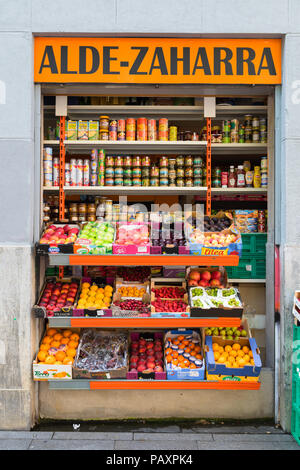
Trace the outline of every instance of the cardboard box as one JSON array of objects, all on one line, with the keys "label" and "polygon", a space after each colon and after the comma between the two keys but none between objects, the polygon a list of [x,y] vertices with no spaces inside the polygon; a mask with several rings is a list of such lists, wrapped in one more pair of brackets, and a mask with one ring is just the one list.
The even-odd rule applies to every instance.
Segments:
[{"label": "cardboard box", "polygon": [[[117,369],[113,369],[102,371],[91,371],[86,369],[82,369],[75,366],[79,357],[81,348],[82,348],[84,339],[84,335],[81,337],[77,352],[73,366],[72,373],[74,379],[99,379],[103,380],[118,379],[126,379],[129,364],[128,363],[129,360],[128,355],[128,347],[129,337],[128,332],[126,332],[127,336],[127,341],[125,345],[126,351],[126,365]],[[100,334],[110,336],[118,331],[115,330],[103,330]]]},{"label": "cardboard box", "polygon": [[299,321],[300,321],[300,291],[295,291],[294,296],[293,313],[294,317]]},{"label": "cardboard box", "polygon": [[78,138],[78,121],[66,120],[65,126],[65,130],[66,140],[77,140]]},{"label": "cardboard box", "polygon": [[112,310],[112,314],[113,316],[122,317],[132,317],[136,318],[143,317],[150,317],[151,313],[150,306],[150,294],[148,293],[144,294],[142,298],[137,300],[141,300],[144,303],[145,307],[145,311],[143,312],[134,311],[130,310],[122,310],[116,305],[114,304],[117,302],[121,302],[126,299],[122,299],[121,295],[116,292],[115,292],[113,296],[112,307],[111,305]]},{"label": "cardboard box", "polygon": [[[247,319],[245,317],[241,322],[241,326],[247,333],[247,337],[241,336],[234,340],[234,342],[240,343],[240,340],[244,340],[248,341],[252,336]],[[206,335],[205,330],[206,332],[206,328],[204,328],[204,336],[210,336],[214,342],[215,339],[221,338],[221,336],[210,335]],[[231,346],[232,340],[227,340],[226,338],[225,343]]]},{"label": "cardboard box", "polygon": [[170,279],[166,280],[163,278],[156,278],[151,281],[151,317],[156,317],[161,318],[159,317],[181,318],[186,318],[190,316],[190,307],[188,301],[188,296],[186,292],[182,298],[175,299],[165,298],[160,298],[160,300],[169,301],[183,301],[186,305],[186,312],[156,312],[155,307],[152,305],[157,299],[154,292],[152,290],[153,288],[166,287],[182,287],[186,290],[186,285],[185,281],[180,280],[175,278],[176,279]]},{"label": "cardboard box", "polygon": [[100,284],[95,280],[89,277],[82,277],[81,282],[80,291],[77,298],[76,306],[73,310],[73,316],[80,317],[112,317],[112,313],[111,304],[109,308],[104,308],[100,309],[95,307],[85,308],[79,308],[77,307],[78,301],[79,300],[82,289],[82,285],[84,282],[88,282],[92,284],[94,282],[100,287],[104,287],[106,286]]},{"label": "cardboard box", "polygon": [[[83,238],[80,237],[80,232],[79,235],[76,241],[73,246],[73,250],[74,254],[96,254],[100,255],[111,254],[113,253],[113,243],[106,246],[92,244],[90,240]],[[85,222],[81,225],[81,229],[82,228],[89,222]],[[115,237],[116,233],[115,231],[113,240],[115,240]],[[115,225],[112,223],[111,225],[115,228]]]},{"label": "cardboard box", "polygon": [[88,140],[89,136],[89,122],[84,120],[79,120],[78,123],[78,140]]},{"label": "cardboard box", "polygon": [[89,131],[88,136],[89,140],[99,140],[99,121],[91,120],[89,122]]},{"label": "cardboard box", "polygon": [[57,277],[47,277],[44,282],[37,304],[32,307],[32,312],[36,318],[45,318],[49,317],[45,307],[39,305],[45,289],[48,282],[58,282],[67,283],[76,282],[78,285],[77,293],[73,305],[71,306],[62,307],[58,312],[53,312],[53,316],[58,317],[62,316],[65,317],[72,317],[74,308],[75,310],[75,305],[77,305],[80,289],[81,291],[81,278],[73,277],[66,277],[61,279]]},{"label": "cardboard box", "polygon": [[[51,244],[42,244],[38,242],[37,242],[35,246],[36,246],[36,254],[38,255],[53,254],[63,253],[61,254],[72,254],[73,252],[73,247],[74,243],[62,244],[58,244],[54,242],[51,242]],[[75,224],[70,224],[62,223],[64,224],[56,223],[54,224],[50,224],[58,228],[59,227],[63,227],[67,225],[71,228],[76,228],[80,229],[79,225]]]},{"label": "cardboard box", "polygon": [[189,247],[185,246],[166,247],[166,246],[160,247],[162,246],[151,246],[150,249],[150,253],[153,254],[159,255],[164,254],[173,254],[184,255],[188,255],[190,254]]},{"label": "cardboard box", "polygon": [[[143,372],[127,371],[127,380],[136,380],[140,379],[147,380],[151,379],[152,380],[166,380],[166,372],[165,370],[162,372]],[[158,338],[162,340],[162,348],[164,348],[163,339],[164,332],[145,333],[139,332],[131,332],[129,339],[129,346],[128,350],[130,351],[131,341],[139,341],[140,336],[146,339],[153,340],[153,341]],[[162,349],[163,354],[165,349]],[[130,362],[130,355],[129,360]],[[163,360],[164,363],[164,357]]]},{"label": "cardboard box", "polygon": [[165,361],[165,366],[167,374],[167,380],[190,380],[197,381],[205,379],[205,362],[203,350],[203,339],[201,344],[201,338],[199,333],[193,330],[189,330],[182,328],[168,331],[165,335],[165,344],[167,337],[173,338],[179,335],[192,335],[194,338],[199,340],[202,348],[203,364],[202,368],[191,369],[187,368],[179,369],[172,369],[169,364]]},{"label": "cardboard box", "polygon": [[253,366],[245,366],[242,368],[229,368],[222,364],[215,363],[212,347],[213,342],[218,344],[221,346],[231,345],[236,342],[233,340],[224,340],[218,337],[215,337],[214,342],[212,337],[206,335],[205,342],[205,354],[206,360],[207,374],[215,376],[220,376],[220,380],[223,380],[223,376],[230,377],[259,377],[262,365],[260,357],[260,352],[257,346],[255,339],[251,337],[247,339],[240,339],[238,343],[242,346],[249,346],[252,352],[255,365]]},{"label": "cardboard box", "polygon": [[[119,222],[117,225],[117,229],[116,240],[118,241],[119,234],[119,230],[125,230],[126,228],[127,233],[131,232],[131,234],[139,230],[147,227],[148,235],[148,242],[144,245],[138,245],[134,244],[122,245],[115,242],[113,246],[113,254],[124,254],[135,255],[142,254],[140,255],[146,254],[150,254],[149,228],[149,224],[144,222],[138,223],[140,222]],[[128,239],[130,238],[128,235]]]}]

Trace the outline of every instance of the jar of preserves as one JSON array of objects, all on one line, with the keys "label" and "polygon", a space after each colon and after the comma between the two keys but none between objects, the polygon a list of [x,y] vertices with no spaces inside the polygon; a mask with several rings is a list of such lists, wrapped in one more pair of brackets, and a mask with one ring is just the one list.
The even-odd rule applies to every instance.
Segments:
[{"label": "jar of preserves", "polygon": [[192,131],[188,130],[184,132],[184,140],[186,141],[188,141],[192,140]]},{"label": "jar of preserves", "polygon": [[159,186],[159,178],[157,177],[151,177],[150,180],[150,186],[156,187]]},{"label": "jar of preserves", "polygon": [[175,168],[171,168],[171,170],[169,167],[169,171],[168,173],[169,179],[176,179],[176,170]]},{"label": "jar of preserves", "polygon": [[142,166],[145,167],[150,167],[151,163],[150,157],[148,156],[143,156],[142,159]]},{"label": "jar of preserves", "polygon": [[121,156],[116,156],[115,159],[115,167],[122,167],[123,165],[123,157]]},{"label": "jar of preserves", "polygon": [[193,165],[193,157],[191,155],[187,155],[184,160],[185,166],[188,167],[192,167]]},{"label": "jar of preserves", "polygon": [[255,143],[259,143],[260,141],[260,134],[259,130],[253,130],[252,135],[252,142]]},{"label": "jar of preserves", "polygon": [[169,170],[174,169],[175,169],[176,165],[176,158],[170,157],[168,159],[168,164]]},{"label": "jar of preserves", "polygon": [[177,167],[176,174],[177,178],[183,178],[185,174],[185,171],[183,167]]},{"label": "jar of preserves", "polygon": [[123,186],[123,177],[117,176],[119,177],[115,177],[115,182],[114,180],[115,186]]},{"label": "jar of preserves", "polygon": [[191,167],[186,167],[184,170],[184,174],[186,178],[192,178],[193,176],[193,167],[189,166]]},{"label": "jar of preserves", "polygon": [[252,127],[248,126],[246,127],[245,128],[245,143],[252,143]]},{"label": "jar of preserves", "polygon": [[186,186],[184,187],[192,187],[193,185],[193,178],[186,178],[185,181],[184,185]]},{"label": "jar of preserves", "polygon": [[142,177],[133,176],[132,181],[132,185],[135,186],[141,186],[142,183],[141,178]]},{"label": "jar of preserves", "polygon": [[136,177],[142,178],[141,177],[141,168],[139,167],[134,167],[132,170],[132,174],[133,178]]},{"label": "jar of preserves", "polygon": [[193,174],[194,178],[202,178],[203,174],[203,169],[200,167],[194,167],[193,170]]},{"label": "jar of preserves", "polygon": [[73,214],[78,212],[78,208],[77,203],[71,203],[69,207],[69,210],[70,214]]},{"label": "jar of preserves", "polygon": [[199,156],[195,156],[193,159],[193,166],[196,167],[201,167],[201,169],[204,165],[203,164],[203,158]]},{"label": "jar of preserves", "polygon": [[109,139],[109,132],[104,130],[100,130],[99,137],[100,140],[108,141]]},{"label": "jar of preserves", "polygon": [[114,168],[112,167],[106,167],[105,170],[105,176],[106,178],[113,177],[114,177]]},{"label": "jar of preserves", "polygon": [[150,185],[150,178],[148,177],[143,177],[142,180],[142,186],[145,187],[149,187]]},{"label": "jar of preserves", "polygon": [[194,186],[202,187],[203,185],[202,178],[197,178],[199,177],[195,178],[194,179]]},{"label": "jar of preserves", "polygon": [[123,179],[124,171],[123,167],[116,167],[114,171],[115,177],[122,177]]},{"label": "jar of preserves", "polygon": [[160,161],[159,159],[159,164],[160,168],[165,167],[167,168],[168,166],[168,157],[164,156],[161,156]]},{"label": "jar of preserves", "polygon": [[212,180],[212,187],[215,188],[221,188],[221,178],[219,177],[214,177]]},{"label": "jar of preserves", "polygon": [[168,177],[164,178],[160,178],[160,180],[159,185],[162,186],[168,186],[169,182],[169,181]]},{"label": "jar of preserves", "polygon": [[132,176],[132,168],[126,167],[125,166],[123,173],[124,178],[131,178]]},{"label": "jar of preserves", "polygon": [[79,220],[77,215],[71,215],[70,218],[70,222],[73,223],[77,223]]},{"label": "jar of preserves", "polygon": [[109,116],[100,116],[99,121],[100,119],[100,131],[103,130],[108,132],[109,128]]},{"label": "jar of preserves", "polygon": [[247,127],[251,127],[252,129],[252,115],[245,115],[244,120],[245,118],[245,126]]},{"label": "jar of preserves", "polygon": [[105,161],[105,166],[108,167],[113,167],[115,164],[115,160],[113,156],[111,156],[107,155]]},{"label": "jar of preserves", "polygon": [[173,186],[172,187],[176,186],[176,178],[170,178],[169,176],[169,186]]},{"label": "jar of preserves", "polygon": [[181,187],[185,186],[184,185],[184,179],[182,178],[177,178],[176,181],[176,186]]},{"label": "jar of preserves", "polygon": [[169,174],[169,171],[167,167],[161,167],[160,170],[160,178],[168,178]]},{"label": "jar of preserves", "polygon": [[97,213],[96,212],[96,205],[92,203],[89,203],[87,209],[88,213],[93,214]]},{"label": "jar of preserves", "polygon": [[152,165],[151,169],[150,170],[150,176],[154,178],[159,177],[159,169],[156,165]]},{"label": "jar of preserves", "polygon": [[184,165],[184,157],[182,155],[178,155],[176,158],[176,163],[177,167],[183,167]]},{"label": "jar of preserves", "polygon": [[259,117],[253,117],[252,122],[252,129],[255,130],[259,130],[260,128],[260,122]]},{"label": "jar of preserves", "polygon": [[79,214],[86,213],[87,211],[87,207],[86,203],[80,203],[78,206],[78,212]]},{"label": "jar of preserves", "polygon": [[132,167],[132,160],[131,156],[125,156],[123,159],[123,163],[124,167]]},{"label": "jar of preserves", "polygon": [[150,168],[148,167],[142,167],[141,172],[142,179],[143,178],[149,178],[150,176]]},{"label": "jar of preserves", "polygon": [[179,131],[177,134],[177,140],[179,141],[183,141],[184,139],[184,133],[183,131]]},{"label": "jar of preserves", "polygon": [[127,186],[132,186],[132,178],[126,177],[125,177],[123,181],[123,185],[129,187]]}]

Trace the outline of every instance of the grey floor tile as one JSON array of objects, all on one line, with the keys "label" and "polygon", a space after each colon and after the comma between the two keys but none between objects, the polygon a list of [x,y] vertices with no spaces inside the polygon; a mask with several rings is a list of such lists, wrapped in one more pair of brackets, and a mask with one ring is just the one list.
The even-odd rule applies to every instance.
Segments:
[{"label": "grey floor tile", "polygon": [[294,442],[288,443],[290,442],[282,442],[284,443],[276,442],[252,442],[248,443],[244,442],[235,442],[229,443],[215,442],[206,444],[202,442],[198,442],[198,449],[201,450],[300,450],[300,446],[299,446]]},{"label": "grey floor tile", "polygon": [[53,436],[54,441],[55,440],[112,440],[133,440],[133,433],[129,432],[123,432],[125,433],[119,432],[55,432]]},{"label": "grey floor tile", "polygon": [[279,443],[287,442],[292,442],[294,441],[291,435],[285,434],[228,434],[213,434],[214,441],[219,442],[229,442],[229,443],[234,441],[239,442],[281,442]]},{"label": "grey floor tile", "polygon": [[0,431],[0,440],[5,439],[42,439],[46,440],[52,438],[53,434],[52,432],[48,432],[20,431]]},{"label": "grey floor tile", "polygon": [[188,441],[184,442],[165,440],[159,439],[161,440],[145,441],[115,441],[115,450],[174,450],[198,450],[197,443],[196,441]]},{"label": "grey floor tile", "polygon": [[134,430],[134,432],[139,433],[143,432],[146,433],[177,433],[181,432],[181,430],[179,426],[175,425],[171,425],[169,426],[161,427],[157,426],[141,427]]},{"label": "grey floor tile", "polygon": [[143,433],[134,433],[134,440],[141,441],[156,441],[160,439],[167,441],[178,441],[178,442],[190,440],[197,441],[195,440],[209,441],[213,441],[212,434],[205,434],[201,435],[194,433],[190,434],[184,433],[186,434],[180,433]]},{"label": "grey floor tile", "polygon": [[225,434],[241,434],[239,433],[246,434],[264,434],[268,433],[273,434],[283,434],[282,429],[273,427],[261,426],[263,427],[247,426],[237,426],[239,427],[231,426],[213,426],[205,427],[201,426],[197,427],[198,426],[194,426],[190,428],[182,428],[182,433],[191,433],[193,432],[202,434],[202,433]]},{"label": "grey floor tile", "polygon": [[25,450],[29,449],[29,447],[32,441],[31,439],[5,439],[7,440],[2,439],[1,441],[0,439],[0,450]]},{"label": "grey floor tile", "polygon": [[52,440],[46,441],[36,440],[31,442],[29,450],[114,450],[114,441],[86,440]]}]

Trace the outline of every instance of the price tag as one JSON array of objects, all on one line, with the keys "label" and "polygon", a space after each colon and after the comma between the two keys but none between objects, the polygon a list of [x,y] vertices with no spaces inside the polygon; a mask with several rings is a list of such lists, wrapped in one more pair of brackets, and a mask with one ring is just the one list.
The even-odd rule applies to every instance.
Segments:
[{"label": "price tag", "polygon": [[97,316],[104,316],[104,311],[102,310],[97,310]]},{"label": "price tag", "polygon": [[246,265],[246,271],[247,271],[251,272],[252,270],[252,266],[250,265]]},{"label": "price tag", "polygon": [[106,376],[107,379],[110,379],[111,378],[110,373],[107,373]]}]

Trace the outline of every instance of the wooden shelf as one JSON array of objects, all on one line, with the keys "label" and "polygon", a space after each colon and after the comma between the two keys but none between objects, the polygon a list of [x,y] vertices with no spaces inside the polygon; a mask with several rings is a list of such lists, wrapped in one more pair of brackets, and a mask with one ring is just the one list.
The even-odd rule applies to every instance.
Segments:
[{"label": "wooden shelf", "polygon": [[231,327],[239,327],[241,322],[239,318],[174,318],[156,318],[146,317],[142,318],[108,317],[93,318],[81,317],[49,317],[49,327],[66,328],[74,327],[72,328],[121,328],[178,328],[182,327],[187,328],[216,327],[220,328]]},{"label": "wooden shelf", "polygon": [[204,256],[182,255],[101,255],[53,254],[49,254],[49,264],[52,266],[114,266],[238,266],[239,262],[239,257],[235,255],[223,256]]},{"label": "wooden shelf", "polygon": [[168,380],[164,381],[150,380],[138,380],[134,381],[128,380],[99,380],[74,379],[70,380],[49,380],[48,383],[50,389],[57,390],[137,390],[260,390],[261,382],[247,382],[227,381],[219,382],[202,380],[204,381],[174,381]]}]

